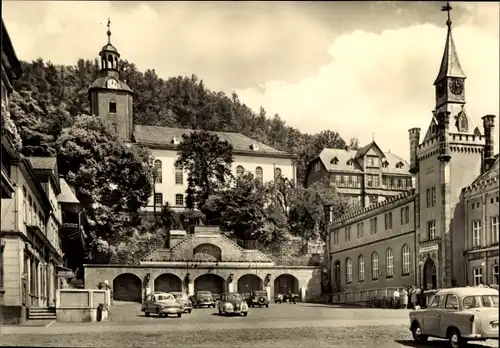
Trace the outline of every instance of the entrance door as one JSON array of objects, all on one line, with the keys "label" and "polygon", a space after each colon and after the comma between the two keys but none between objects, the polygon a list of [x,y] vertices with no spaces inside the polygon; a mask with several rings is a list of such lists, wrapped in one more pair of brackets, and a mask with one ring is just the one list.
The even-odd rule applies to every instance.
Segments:
[{"label": "entrance door", "polygon": [[424,290],[431,289],[436,289],[437,287],[436,267],[434,261],[430,258],[428,258],[425,263],[424,267],[423,276],[423,288]]},{"label": "entrance door", "polygon": [[334,273],[335,281],[335,292],[340,292],[341,286],[341,272],[340,261],[337,260],[335,263],[335,269]]}]

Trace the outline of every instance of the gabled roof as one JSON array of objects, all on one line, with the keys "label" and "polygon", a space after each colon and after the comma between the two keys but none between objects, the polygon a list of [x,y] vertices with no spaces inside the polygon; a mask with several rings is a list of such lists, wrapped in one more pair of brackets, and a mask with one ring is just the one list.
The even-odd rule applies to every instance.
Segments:
[{"label": "gabled roof", "polygon": [[469,187],[474,185],[478,185],[490,179],[494,178],[498,178],[500,174],[500,154],[495,155],[495,161],[491,167],[486,171],[477,177],[474,181]]},{"label": "gabled roof", "polygon": [[[175,151],[176,145],[174,143],[174,139],[182,140],[182,135],[190,133],[196,130],[188,129],[163,127],[140,125],[134,125],[134,136],[136,143],[148,146],[159,146],[163,148],[169,148]],[[240,133],[220,132],[209,132],[218,136],[221,141],[226,141],[233,146],[233,152],[237,154],[242,153],[255,156],[259,156],[259,154],[275,155],[281,157],[294,158],[295,156],[286,152],[275,149],[258,141],[252,139]]]},{"label": "gabled roof", "polygon": [[63,177],[60,177],[61,192],[57,197],[57,199],[59,203],[75,204],[80,204],[79,200],[76,197],[76,195],[73,189],[67,182]]},{"label": "gabled roof", "polygon": [[446,41],[442,59],[439,72],[434,83],[435,86],[440,80],[446,77],[459,77],[466,78],[465,74],[462,69],[461,65],[459,61],[458,56],[452,35],[451,22],[448,26]]},{"label": "gabled roof", "polygon": [[373,148],[378,152],[382,154],[384,154],[384,153],[380,148],[375,142],[376,141],[373,141],[371,142],[365,146],[358,149],[354,158],[356,159],[361,157],[365,155],[371,148]]}]

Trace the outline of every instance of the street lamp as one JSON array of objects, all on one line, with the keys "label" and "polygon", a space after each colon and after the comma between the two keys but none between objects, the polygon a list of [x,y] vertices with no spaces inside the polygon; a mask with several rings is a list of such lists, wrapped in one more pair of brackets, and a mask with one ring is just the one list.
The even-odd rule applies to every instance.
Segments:
[{"label": "street lamp", "polygon": [[[325,260],[326,258],[327,265],[327,269],[330,269],[331,264],[330,255],[330,240],[329,225],[332,221],[332,205],[328,204],[324,204],[324,220],[325,218],[324,225],[327,245],[325,249],[327,254]],[[329,286],[328,285],[331,285],[331,272],[328,272],[327,277],[328,284],[327,286],[322,286],[324,287],[323,291],[326,291]],[[323,280],[321,284],[324,284]]]}]

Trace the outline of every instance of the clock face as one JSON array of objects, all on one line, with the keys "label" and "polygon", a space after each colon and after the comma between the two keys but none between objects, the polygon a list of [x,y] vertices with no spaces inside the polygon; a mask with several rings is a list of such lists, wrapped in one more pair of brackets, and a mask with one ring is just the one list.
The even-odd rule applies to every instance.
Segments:
[{"label": "clock face", "polygon": [[107,88],[113,89],[117,89],[118,88],[118,84],[117,80],[113,79],[109,79],[108,81],[107,79]]},{"label": "clock face", "polygon": [[451,79],[449,82],[449,86],[451,93],[453,93],[455,95],[461,95],[463,91],[464,85],[464,83],[462,79],[458,79],[454,78],[456,79]]},{"label": "clock face", "polygon": [[444,83],[440,82],[436,87],[436,94],[438,98],[441,98],[445,93],[445,87]]}]

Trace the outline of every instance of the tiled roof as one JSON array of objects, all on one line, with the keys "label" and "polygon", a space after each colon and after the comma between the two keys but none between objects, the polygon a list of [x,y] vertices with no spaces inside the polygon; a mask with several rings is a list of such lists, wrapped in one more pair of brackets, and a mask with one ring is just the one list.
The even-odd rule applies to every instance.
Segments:
[{"label": "tiled roof", "polygon": [[78,199],[77,199],[74,191],[72,187],[67,183],[65,179],[61,177],[60,180],[61,189],[61,193],[58,195],[57,199],[59,203],[69,203],[78,204],[80,203]]},{"label": "tiled roof", "polygon": [[[181,140],[183,134],[189,133],[195,131],[191,129],[174,128],[140,125],[134,125],[134,137],[136,142],[140,144],[165,146],[175,148],[174,138]],[[219,132],[209,132],[217,135],[221,140],[226,141],[233,146],[233,151],[237,153],[251,153],[258,157],[259,153],[293,157],[293,155],[273,148],[239,133]]]},{"label": "tiled roof", "polygon": [[[339,171],[343,171],[355,173],[362,173],[363,171],[356,163],[355,159],[360,157],[367,153],[368,151],[374,143],[371,143],[357,150],[335,149],[327,148],[323,149],[319,155],[320,160],[322,161],[326,169],[331,172]],[[382,168],[382,172],[396,174],[409,174],[409,164],[402,158],[390,152],[383,152],[383,153],[388,164],[388,168]],[[396,164],[400,162],[404,165],[400,168],[396,168]],[[332,163],[333,158],[337,158],[337,164]],[[348,163],[351,159],[354,163],[354,165],[349,165]]]},{"label": "tiled roof", "polygon": [[131,88],[128,86],[126,82],[122,81],[111,76],[103,76],[105,77],[100,77],[95,80],[91,86],[90,89],[95,88],[107,88],[107,82],[109,79],[113,79],[117,80],[119,85],[118,90],[122,90],[130,92],[132,92]]},{"label": "tiled roof", "polygon": [[53,170],[55,166],[57,161],[56,157],[29,157],[29,160],[34,169],[49,170]]},{"label": "tiled roof", "polygon": [[478,176],[474,181],[469,187],[480,185],[484,182],[488,181],[489,179],[498,178],[500,173],[500,154],[495,155],[495,161],[488,171],[485,172]]}]

